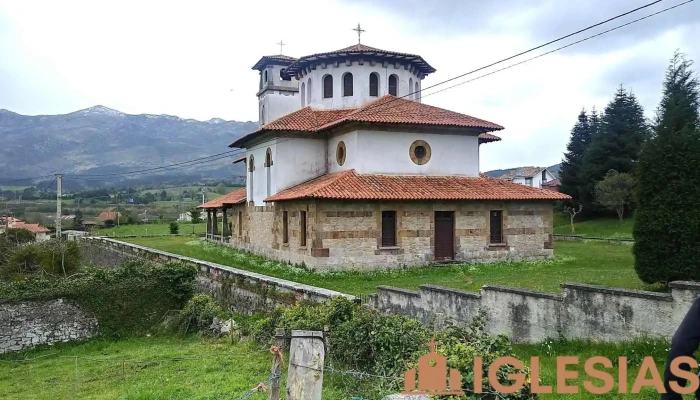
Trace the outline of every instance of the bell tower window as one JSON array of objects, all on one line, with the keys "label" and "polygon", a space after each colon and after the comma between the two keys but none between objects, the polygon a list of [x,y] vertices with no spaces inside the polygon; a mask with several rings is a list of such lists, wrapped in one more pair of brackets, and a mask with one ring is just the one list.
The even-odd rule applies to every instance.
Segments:
[{"label": "bell tower window", "polygon": [[333,96],[333,77],[330,75],[326,75],[323,79],[323,98],[332,98]]},{"label": "bell tower window", "polygon": [[371,73],[369,79],[369,95],[373,97],[377,97],[379,94],[379,77],[377,73]]},{"label": "bell tower window", "polygon": [[343,75],[343,96],[353,96],[353,77],[352,73],[347,73]]},{"label": "bell tower window", "polygon": [[304,107],[306,102],[306,86],[304,82],[303,84],[302,82],[300,91],[301,97],[301,106]]},{"label": "bell tower window", "polygon": [[388,88],[389,94],[394,96],[398,96],[398,78],[396,75],[392,74],[389,78]]}]

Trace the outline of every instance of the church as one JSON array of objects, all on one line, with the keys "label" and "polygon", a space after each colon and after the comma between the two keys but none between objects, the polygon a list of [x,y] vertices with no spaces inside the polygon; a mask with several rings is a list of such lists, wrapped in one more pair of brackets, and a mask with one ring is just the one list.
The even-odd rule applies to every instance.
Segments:
[{"label": "church", "polygon": [[553,202],[570,198],[564,194],[480,175],[480,146],[502,140],[493,133],[505,129],[497,123],[424,104],[420,96],[424,78],[437,70],[419,55],[389,51],[357,44],[337,50],[295,58],[283,55],[263,56],[252,68],[259,72],[258,108],[260,128],[232,142],[229,147],[245,150],[245,156],[234,161],[246,164],[246,187],[201,205],[208,215],[207,237],[269,258],[317,269],[375,269],[455,262],[487,262],[552,258]]}]

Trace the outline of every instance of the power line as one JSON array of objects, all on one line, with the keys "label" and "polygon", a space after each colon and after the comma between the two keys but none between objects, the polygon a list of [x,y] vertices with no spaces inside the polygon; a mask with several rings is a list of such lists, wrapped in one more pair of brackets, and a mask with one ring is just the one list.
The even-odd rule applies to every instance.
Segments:
[{"label": "power line", "polygon": [[44,176],[39,176],[24,178],[19,178],[2,181],[0,181],[0,185],[7,183],[18,182],[33,180],[52,177],[54,175],[42,175]]}]

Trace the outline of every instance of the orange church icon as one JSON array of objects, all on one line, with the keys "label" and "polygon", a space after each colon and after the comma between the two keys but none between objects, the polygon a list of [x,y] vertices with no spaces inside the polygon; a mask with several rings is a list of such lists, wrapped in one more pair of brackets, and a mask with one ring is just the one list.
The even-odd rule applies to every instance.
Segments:
[{"label": "orange church icon", "polygon": [[418,386],[416,390],[416,369],[411,369],[405,372],[404,377],[404,391],[402,394],[452,395],[465,395],[461,388],[461,375],[459,371],[455,369],[449,369],[449,390],[447,382],[447,366],[446,357],[436,353],[435,349],[438,344],[433,338],[428,344],[430,348],[430,352],[420,357],[418,361]]}]

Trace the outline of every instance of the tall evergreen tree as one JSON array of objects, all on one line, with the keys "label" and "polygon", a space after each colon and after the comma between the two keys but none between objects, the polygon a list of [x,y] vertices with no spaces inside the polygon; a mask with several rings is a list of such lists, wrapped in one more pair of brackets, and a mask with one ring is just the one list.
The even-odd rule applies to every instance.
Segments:
[{"label": "tall evergreen tree", "polygon": [[633,93],[620,86],[613,99],[606,107],[600,121],[594,121],[589,145],[583,158],[582,173],[584,181],[580,186],[580,195],[582,203],[590,211],[595,208],[595,201],[594,190],[595,184],[604,178],[608,171],[613,170],[623,173],[634,173],[635,171],[642,145],[650,136],[649,126],[644,116],[642,107]]},{"label": "tall evergreen tree", "polygon": [[646,282],[669,282],[673,280],[700,280],[700,167],[700,117],[698,108],[700,104],[699,81],[692,69],[692,62],[677,52],[672,59],[665,78],[663,96],[657,111],[654,136],[644,147],[639,162],[639,183],[637,195],[638,206],[633,234],[635,239],[633,251],[635,256],[635,268],[640,278]]},{"label": "tall evergreen tree", "polygon": [[591,131],[588,117],[585,110],[581,110],[576,123],[572,129],[570,139],[562,163],[560,174],[561,183],[559,190],[563,193],[570,195],[576,203],[580,197],[579,189],[584,180],[582,180],[581,170],[584,154],[590,142]]}]

